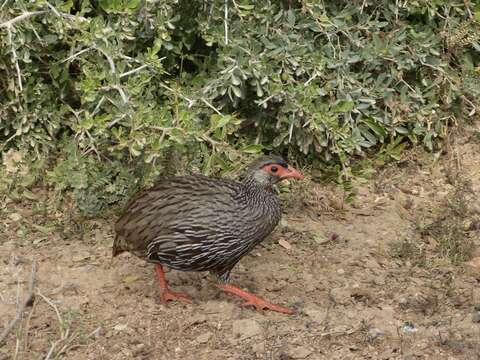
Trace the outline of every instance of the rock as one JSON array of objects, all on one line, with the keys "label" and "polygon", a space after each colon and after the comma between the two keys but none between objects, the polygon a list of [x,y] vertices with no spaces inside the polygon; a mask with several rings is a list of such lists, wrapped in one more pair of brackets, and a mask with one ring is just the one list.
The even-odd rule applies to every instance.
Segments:
[{"label": "rock", "polygon": [[265,356],[265,344],[262,340],[262,342],[255,343],[252,347],[252,351],[256,354],[258,358],[261,358],[264,354]]},{"label": "rock", "polygon": [[289,349],[287,353],[288,353],[288,356],[293,359],[304,359],[311,355],[313,351],[303,346],[297,346]]},{"label": "rock", "polygon": [[189,324],[192,325],[199,324],[203,323],[207,321],[207,316],[203,314],[199,313],[194,313],[189,319]]},{"label": "rock", "polygon": [[377,328],[371,328],[368,332],[368,336],[369,340],[374,340],[381,336],[384,336],[385,334],[384,332]]},{"label": "rock", "polygon": [[232,326],[232,332],[234,337],[242,339],[242,340],[262,334],[263,331],[260,325],[257,321],[249,319],[243,319],[241,320],[237,320],[233,321]]},{"label": "rock", "polygon": [[418,328],[413,324],[409,322],[406,322],[403,327],[403,332],[408,333],[418,332]]},{"label": "rock", "polygon": [[277,281],[273,281],[269,283],[266,287],[266,291],[267,290],[271,292],[274,291],[279,291],[283,289],[287,284],[288,283],[284,280],[279,280]]},{"label": "rock", "polygon": [[480,323],[480,311],[477,311],[472,317],[472,322],[475,323]]},{"label": "rock", "polygon": [[12,221],[17,222],[21,220],[22,218],[22,216],[18,213],[10,213],[8,216]]},{"label": "rock", "polygon": [[128,328],[127,324],[118,324],[114,326],[113,329],[117,331],[124,331]]},{"label": "rock", "polygon": [[291,250],[292,249],[292,245],[286,240],[282,239],[279,239],[278,242],[278,244],[287,250]]},{"label": "rock", "polygon": [[144,352],[146,347],[145,344],[141,343],[138,343],[134,348],[132,352],[132,355],[135,357],[139,356]]},{"label": "rock", "polygon": [[203,333],[198,336],[197,335],[196,341],[199,343],[206,343],[212,338],[213,334],[210,332],[207,332]]}]

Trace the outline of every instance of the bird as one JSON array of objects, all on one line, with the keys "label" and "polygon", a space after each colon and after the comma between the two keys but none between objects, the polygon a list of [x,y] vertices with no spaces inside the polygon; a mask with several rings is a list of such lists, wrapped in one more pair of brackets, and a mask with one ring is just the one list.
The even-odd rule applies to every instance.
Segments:
[{"label": "bird", "polygon": [[139,192],[131,198],[115,225],[116,236],[112,248],[113,258],[125,251],[154,264],[160,290],[160,301],[165,304],[170,301],[193,303],[188,295],[170,290],[164,272],[164,267],[182,271],[208,271],[216,276],[218,288],[226,292],[244,298],[244,306],[253,306],[258,310],[269,310],[287,314],[294,313],[291,309],[275,304],[233,285],[229,281],[231,271],[241,258],[247,254],[273,231],[279,222],[282,214],[281,204],[272,187],[277,183],[286,179],[301,179],[305,177],[281,157],[276,155],[264,155],[253,161],[247,168],[240,181],[219,177],[210,177],[199,174],[162,178],[151,187]]}]

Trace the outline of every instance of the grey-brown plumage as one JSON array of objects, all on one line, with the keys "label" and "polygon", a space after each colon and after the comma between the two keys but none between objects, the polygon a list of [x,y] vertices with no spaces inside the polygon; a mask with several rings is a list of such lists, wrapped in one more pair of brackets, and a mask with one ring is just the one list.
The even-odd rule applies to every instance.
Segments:
[{"label": "grey-brown plumage", "polygon": [[222,282],[226,282],[234,265],[256,245],[268,236],[277,225],[281,217],[281,208],[278,198],[271,192],[271,186],[282,178],[266,172],[264,167],[275,163],[288,170],[286,162],[278,157],[272,156],[261,158],[250,165],[242,182],[221,178],[215,178],[198,175],[192,175],[161,180],[154,186],[137,194],[130,202],[115,227],[117,235],[113,248],[114,256],[124,251],[128,251],[150,262],[158,263],[174,269],[186,271],[210,271],[216,274]]}]

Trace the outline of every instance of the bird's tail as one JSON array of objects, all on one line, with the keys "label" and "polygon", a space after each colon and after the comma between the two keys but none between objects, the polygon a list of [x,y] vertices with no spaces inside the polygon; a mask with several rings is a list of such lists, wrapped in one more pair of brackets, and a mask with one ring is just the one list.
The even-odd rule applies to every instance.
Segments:
[{"label": "bird's tail", "polygon": [[122,240],[119,235],[116,235],[115,239],[113,243],[112,250],[112,257],[115,257],[120,254],[124,252],[126,250],[121,246],[122,244]]}]

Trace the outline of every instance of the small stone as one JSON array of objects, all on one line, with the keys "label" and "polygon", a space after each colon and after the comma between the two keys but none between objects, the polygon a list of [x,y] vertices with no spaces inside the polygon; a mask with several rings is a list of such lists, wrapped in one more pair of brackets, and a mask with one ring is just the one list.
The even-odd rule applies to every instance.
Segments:
[{"label": "small stone", "polygon": [[273,281],[266,286],[266,289],[269,291],[279,291],[283,289],[287,284],[287,283],[285,280],[281,279],[282,280],[274,281]]},{"label": "small stone", "polygon": [[291,250],[292,249],[292,245],[286,240],[282,239],[279,239],[278,242],[278,244],[287,250]]},{"label": "small stone", "polygon": [[265,343],[263,342],[257,342],[259,343],[255,343],[252,347],[252,351],[258,356],[256,357],[260,357],[265,354]]},{"label": "small stone", "polygon": [[328,244],[326,243],[330,242],[330,238],[329,238],[324,235],[320,234],[317,234],[313,236],[313,238],[314,242],[319,245]]},{"label": "small stone", "polygon": [[379,337],[385,335],[384,332],[377,328],[371,328],[368,332],[368,337],[370,340],[374,340]]},{"label": "small stone", "polygon": [[136,345],[133,350],[133,356],[138,356],[143,352],[144,352],[146,345],[142,343],[140,343]]},{"label": "small stone", "polygon": [[292,359],[304,359],[311,355],[313,351],[303,346],[299,346],[289,349],[288,354]]},{"label": "small stone", "polygon": [[127,349],[122,349],[121,352],[124,356],[123,358],[132,358],[133,355],[131,351]]},{"label": "small stone", "polygon": [[198,336],[197,335],[196,341],[199,343],[206,343],[212,338],[213,334],[211,332],[208,332],[201,334]]},{"label": "small stone", "polygon": [[340,276],[341,275],[345,274],[345,270],[343,269],[338,269],[337,272]]},{"label": "small stone", "polygon": [[193,314],[189,319],[189,324],[192,325],[199,324],[203,323],[207,321],[207,316],[203,314],[199,313],[195,313],[197,314]]},{"label": "small stone", "polygon": [[477,311],[472,317],[472,322],[475,323],[480,323],[480,311]]},{"label": "small stone", "polygon": [[242,339],[242,340],[262,334],[262,329],[258,322],[254,320],[248,319],[244,319],[240,320],[237,320],[232,323],[232,330],[233,336]]},{"label": "small stone", "polygon": [[22,216],[18,213],[10,213],[8,217],[13,221],[16,222],[20,221],[22,218]]},{"label": "small stone", "polygon": [[419,329],[415,327],[415,325],[409,322],[404,323],[403,332],[407,333],[411,333],[419,331],[417,330]]},{"label": "small stone", "polygon": [[113,329],[117,331],[124,331],[128,328],[127,324],[118,324],[114,326]]}]

